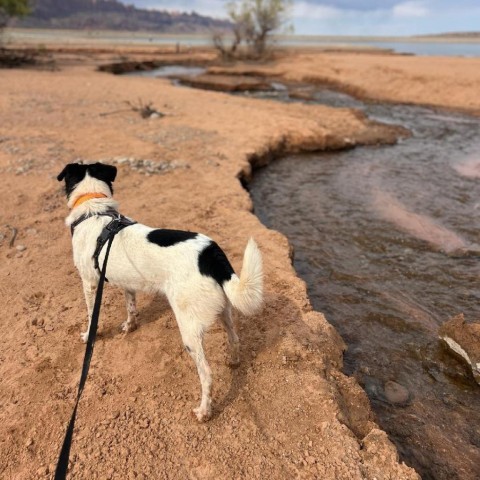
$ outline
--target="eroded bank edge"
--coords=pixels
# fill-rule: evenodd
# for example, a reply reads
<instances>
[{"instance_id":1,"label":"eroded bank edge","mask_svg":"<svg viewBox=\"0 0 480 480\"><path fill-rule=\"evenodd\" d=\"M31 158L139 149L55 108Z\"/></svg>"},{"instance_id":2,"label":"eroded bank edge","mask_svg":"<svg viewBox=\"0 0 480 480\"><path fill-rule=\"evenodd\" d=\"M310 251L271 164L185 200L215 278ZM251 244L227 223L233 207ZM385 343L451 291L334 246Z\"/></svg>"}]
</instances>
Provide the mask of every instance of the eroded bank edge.
<instances>
[{"instance_id":1,"label":"eroded bank edge","mask_svg":"<svg viewBox=\"0 0 480 480\"><path fill-rule=\"evenodd\" d=\"M325 360L316 372L327 380L334 388L338 406L337 420L348 428L358 441L361 455L365 463L369 463L374 452L380 450L388 458L388 462L398 463L400 467L409 469L417 475L413 468L400 462L398 451L387 435L377 424L367 395L355 378L343 374L343 354L347 347L337 330L328 322L323 313L313 310L308 294L306 283L295 273L297 280L301 282L305 297L310 307L301 312L302 320L310 329L310 335L328 335L322 339L317 339ZM246 162L237 174L237 178L247 191L256 171L287 155L316 152L341 151L358 147L378 145L393 145L400 139L410 135L409 131L402 127L382 124L368 119L363 113L351 109L351 113L363 122L367 128L364 132L359 132L348 138L333 134L311 139L296 141L291 134L283 135L264 147L246 156ZM280 232L274 231L284 237L289 251L288 254L293 268L294 249L287 237ZM266 230L272 230L265 225Z\"/></svg>"}]
</instances>

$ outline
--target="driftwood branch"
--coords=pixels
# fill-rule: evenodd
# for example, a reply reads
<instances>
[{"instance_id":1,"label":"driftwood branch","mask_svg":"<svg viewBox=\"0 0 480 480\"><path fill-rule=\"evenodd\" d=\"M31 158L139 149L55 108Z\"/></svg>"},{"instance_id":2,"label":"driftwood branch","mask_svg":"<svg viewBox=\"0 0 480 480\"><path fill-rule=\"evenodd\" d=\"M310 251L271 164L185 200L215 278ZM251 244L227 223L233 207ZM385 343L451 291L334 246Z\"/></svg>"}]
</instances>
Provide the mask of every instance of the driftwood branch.
<instances>
[{"instance_id":1,"label":"driftwood branch","mask_svg":"<svg viewBox=\"0 0 480 480\"><path fill-rule=\"evenodd\" d=\"M145 119L154 116L163 117L166 115L159 111L153 106L153 102L144 103L140 98L136 103L129 101L124 102L130 107L127 109L120 109L108 112L103 112L98 115L105 116L132 111L137 112Z\"/></svg>"}]
</instances>

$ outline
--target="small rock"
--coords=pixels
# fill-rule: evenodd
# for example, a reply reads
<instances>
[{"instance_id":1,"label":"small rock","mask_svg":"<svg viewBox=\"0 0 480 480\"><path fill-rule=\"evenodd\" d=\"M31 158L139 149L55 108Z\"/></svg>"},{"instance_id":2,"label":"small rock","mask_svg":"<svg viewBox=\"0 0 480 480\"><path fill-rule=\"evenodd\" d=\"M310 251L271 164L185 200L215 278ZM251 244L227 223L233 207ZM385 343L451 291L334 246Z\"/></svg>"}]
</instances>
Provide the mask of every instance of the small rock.
<instances>
[{"instance_id":1,"label":"small rock","mask_svg":"<svg viewBox=\"0 0 480 480\"><path fill-rule=\"evenodd\" d=\"M384 387L384 391L386 399L392 404L397 405L403 405L409 402L410 396L409 391L403 386L393 381L387 381Z\"/></svg>"},{"instance_id":2,"label":"small rock","mask_svg":"<svg viewBox=\"0 0 480 480\"><path fill-rule=\"evenodd\" d=\"M139 427L143 429L145 429L149 427L149 421L147 420L143 420L139 422Z\"/></svg>"},{"instance_id":3,"label":"small rock","mask_svg":"<svg viewBox=\"0 0 480 480\"><path fill-rule=\"evenodd\" d=\"M16 248L19 252L21 252L25 251L27 247L23 245L17 245Z\"/></svg>"},{"instance_id":4,"label":"small rock","mask_svg":"<svg viewBox=\"0 0 480 480\"><path fill-rule=\"evenodd\" d=\"M476 381L480 386L480 323L466 323L463 314L459 314L442 325L439 332L440 339L444 341L450 351L454 353L465 361L470 367Z\"/></svg>"},{"instance_id":5,"label":"small rock","mask_svg":"<svg viewBox=\"0 0 480 480\"><path fill-rule=\"evenodd\" d=\"M44 466L43 466L38 469L37 469L36 473L37 477L42 477L48 474L48 467Z\"/></svg>"}]
</instances>

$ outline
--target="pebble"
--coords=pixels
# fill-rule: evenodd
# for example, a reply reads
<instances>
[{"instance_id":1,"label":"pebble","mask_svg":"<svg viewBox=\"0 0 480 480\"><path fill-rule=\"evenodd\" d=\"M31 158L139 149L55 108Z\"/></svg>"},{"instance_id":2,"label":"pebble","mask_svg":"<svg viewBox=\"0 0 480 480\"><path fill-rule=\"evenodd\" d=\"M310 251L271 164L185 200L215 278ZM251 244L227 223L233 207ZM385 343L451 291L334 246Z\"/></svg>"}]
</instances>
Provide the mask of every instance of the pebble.
<instances>
[{"instance_id":1,"label":"pebble","mask_svg":"<svg viewBox=\"0 0 480 480\"><path fill-rule=\"evenodd\" d=\"M22 245L17 245L16 248L19 252L22 252L26 250L27 248L26 246Z\"/></svg>"},{"instance_id":2,"label":"pebble","mask_svg":"<svg viewBox=\"0 0 480 480\"><path fill-rule=\"evenodd\" d=\"M44 476L48 474L48 467L44 466L43 466L38 469L37 469L36 473L38 477L40 477Z\"/></svg>"},{"instance_id":3,"label":"pebble","mask_svg":"<svg viewBox=\"0 0 480 480\"><path fill-rule=\"evenodd\" d=\"M384 387L384 391L386 399L391 403L395 405L400 405L405 404L409 401L410 395L409 391L405 387L398 383L393 381L387 381Z\"/></svg>"},{"instance_id":4,"label":"pebble","mask_svg":"<svg viewBox=\"0 0 480 480\"><path fill-rule=\"evenodd\" d=\"M148 176L152 174L162 174L175 169L180 169L191 168L188 164L178 161L158 161L147 159L141 159L133 157L116 157L103 160L115 164L126 164L133 170L135 170Z\"/></svg>"},{"instance_id":5,"label":"pebble","mask_svg":"<svg viewBox=\"0 0 480 480\"><path fill-rule=\"evenodd\" d=\"M149 423L151 423L147 420L143 420L138 423L138 424L140 428L145 429L149 427Z\"/></svg>"}]
</instances>

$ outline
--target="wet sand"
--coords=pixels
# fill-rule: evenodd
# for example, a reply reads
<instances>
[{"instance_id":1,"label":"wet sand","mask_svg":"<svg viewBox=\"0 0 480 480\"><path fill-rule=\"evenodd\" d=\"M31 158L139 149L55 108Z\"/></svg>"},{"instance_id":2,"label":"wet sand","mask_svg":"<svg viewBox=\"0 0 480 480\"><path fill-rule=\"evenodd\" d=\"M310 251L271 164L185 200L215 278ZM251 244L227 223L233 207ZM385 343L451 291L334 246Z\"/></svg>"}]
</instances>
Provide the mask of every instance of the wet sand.
<instances>
[{"instance_id":1,"label":"wet sand","mask_svg":"<svg viewBox=\"0 0 480 480\"><path fill-rule=\"evenodd\" d=\"M237 271L248 236L255 236L264 255L266 275L266 304L263 313L249 320L237 317L242 345L240 369L230 370L226 365L226 337L221 327L214 327L207 338L207 353L214 375L214 418L206 424L197 424L190 412L199 397L198 379L189 358L183 352L172 312L164 300L146 295L140 296L140 329L125 337L117 332L124 317L123 297L120 291L107 288L92 369L80 407L72 454L72 478L200 478L322 478L329 479L418 478L413 470L399 463L396 450L375 423L366 396L354 379L341 374L343 342L321 313L312 310L304 285L292 269L288 242L281 234L266 229L253 214L251 200L237 178L250 175L252 165L268 162L276 153L349 147L358 144L392 141L397 130L371 123L350 110L301 105L287 105L171 86L167 80L117 77L93 70L98 63L118 59L119 51L99 53L63 53L59 71L9 70L0 75L0 172L4 188L0 191L1 217L1 291L5 300L0 345L0 477L5 478L48 478L52 471L75 394L84 347L78 337L86 316L80 281L73 266L69 234L62 222L67 213L63 192L54 177L67 162L82 160L118 162L119 173L114 192L123 213L152 226L205 232L223 246ZM183 165L163 175L146 175L130 169L124 157ZM135 111L106 115L140 99L152 102L166 117L144 120ZM444 102L464 97L452 94L451 86L441 74ZM14 246L9 248L7 224L19 230ZM291 57L282 61L293 73L299 65ZM388 91L387 72L377 83ZM331 56L331 63L346 61L344 55ZM382 65L397 61L397 57L386 57ZM410 92L407 75L402 89ZM424 69L425 58L415 67ZM457 100L457 109L467 105Z\"/></svg>"}]
</instances>

